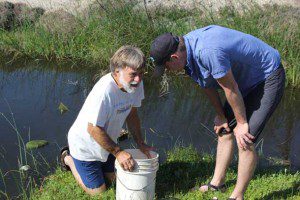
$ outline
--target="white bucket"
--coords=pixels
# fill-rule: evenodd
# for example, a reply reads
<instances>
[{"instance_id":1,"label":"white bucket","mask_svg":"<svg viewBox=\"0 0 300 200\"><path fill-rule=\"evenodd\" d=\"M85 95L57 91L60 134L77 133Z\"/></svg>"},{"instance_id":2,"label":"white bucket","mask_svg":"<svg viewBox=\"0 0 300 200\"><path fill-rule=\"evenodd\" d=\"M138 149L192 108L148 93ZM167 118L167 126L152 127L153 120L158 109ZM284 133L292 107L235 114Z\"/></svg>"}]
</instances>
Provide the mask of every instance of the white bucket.
<instances>
[{"instance_id":1,"label":"white bucket","mask_svg":"<svg viewBox=\"0 0 300 200\"><path fill-rule=\"evenodd\" d=\"M159 167L158 160L159 155L155 152L151 151L150 153L151 157L150 159L138 149L126 149L125 151L131 154L135 162L135 167L132 172L124 171L119 164L117 160L115 161L116 175L116 200L153 200L155 195L155 189L156 173Z\"/></svg>"}]
</instances>

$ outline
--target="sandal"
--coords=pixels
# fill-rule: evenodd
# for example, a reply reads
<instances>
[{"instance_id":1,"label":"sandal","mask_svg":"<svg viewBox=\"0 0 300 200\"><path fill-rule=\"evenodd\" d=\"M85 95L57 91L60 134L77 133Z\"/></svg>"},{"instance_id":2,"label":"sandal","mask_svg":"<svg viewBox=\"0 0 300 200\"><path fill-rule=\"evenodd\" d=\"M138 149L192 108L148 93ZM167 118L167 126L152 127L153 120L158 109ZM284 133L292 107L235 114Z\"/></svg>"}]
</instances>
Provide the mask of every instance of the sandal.
<instances>
[{"instance_id":1,"label":"sandal","mask_svg":"<svg viewBox=\"0 0 300 200\"><path fill-rule=\"evenodd\" d=\"M225 193L225 184L223 184L219 186L212 185L210 182L205 185L202 186L207 186L208 188L208 190L215 191L219 191L223 193L224 191ZM199 190L200 187L196 187L192 188L192 191L196 191Z\"/></svg>"},{"instance_id":2,"label":"sandal","mask_svg":"<svg viewBox=\"0 0 300 200\"><path fill-rule=\"evenodd\" d=\"M66 156L70 155L69 148L70 147L67 146L63 147L60 151L60 161L61 169L64 171L71 171L71 170L69 166L65 164L64 159Z\"/></svg>"}]
</instances>

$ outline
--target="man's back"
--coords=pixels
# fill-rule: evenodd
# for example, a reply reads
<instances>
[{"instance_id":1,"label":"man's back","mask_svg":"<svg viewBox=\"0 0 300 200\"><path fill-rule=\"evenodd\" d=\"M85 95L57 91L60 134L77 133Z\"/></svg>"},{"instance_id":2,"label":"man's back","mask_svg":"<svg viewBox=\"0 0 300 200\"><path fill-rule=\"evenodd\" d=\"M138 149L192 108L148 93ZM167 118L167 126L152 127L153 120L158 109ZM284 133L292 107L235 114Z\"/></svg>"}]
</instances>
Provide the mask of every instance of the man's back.
<instances>
[{"instance_id":1,"label":"man's back","mask_svg":"<svg viewBox=\"0 0 300 200\"><path fill-rule=\"evenodd\" d=\"M219 26L212 25L191 32L184 36L185 42L187 48L188 64L197 66L190 66L192 69L198 66L200 68L199 75L202 79L199 84L203 87L212 87L216 83L210 79L215 79L223 77L227 72L231 68L242 93L246 93L249 89L267 78L280 64L280 56L278 51L254 36L230 29Z\"/></svg>"}]
</instances>

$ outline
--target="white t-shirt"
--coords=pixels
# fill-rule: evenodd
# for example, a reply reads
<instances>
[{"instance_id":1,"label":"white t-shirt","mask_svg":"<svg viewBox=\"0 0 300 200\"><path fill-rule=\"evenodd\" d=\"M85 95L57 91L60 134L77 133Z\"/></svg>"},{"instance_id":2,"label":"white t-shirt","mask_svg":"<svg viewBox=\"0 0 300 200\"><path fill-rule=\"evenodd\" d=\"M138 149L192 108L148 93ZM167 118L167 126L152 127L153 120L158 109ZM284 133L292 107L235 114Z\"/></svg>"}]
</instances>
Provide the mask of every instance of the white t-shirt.
<instances>
[{"instance_id":1,"label":"white t-shirt","mask_svg":"<svg viewBox=\"0 0 300 200\"><path fill-rule=\"evenodd\" d=\"M142 99L144 99L144 95L143 82L141 82L134 93L127 93L119 89L110 72L102 77L95 85L88 96L74 123L68 133L68 141L71 155L78 160L87 161L98 161L105 162L109 154L110 153L100 146L87 131L88 123L91 123L96 126L102 127L113 141L116 142L120 134L123 125L132 107L140 107Z\"/></svg>"}]
</instances>

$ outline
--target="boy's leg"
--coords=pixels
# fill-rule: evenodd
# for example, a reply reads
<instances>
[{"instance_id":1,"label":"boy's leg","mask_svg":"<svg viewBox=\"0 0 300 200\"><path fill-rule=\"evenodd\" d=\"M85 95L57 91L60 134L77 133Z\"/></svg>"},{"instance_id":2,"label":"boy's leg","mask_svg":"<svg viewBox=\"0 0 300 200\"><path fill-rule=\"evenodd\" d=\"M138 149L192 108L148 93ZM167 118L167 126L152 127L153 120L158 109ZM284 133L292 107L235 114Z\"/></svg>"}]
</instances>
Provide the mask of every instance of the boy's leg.
<instances>
[{"instance_id":1,"label":"boy's leg","mask_svg":"<svg viewBox=\"0 0 300 200\"><path fill-rule=\"evenodd\" d=\"M249 133L253 135L255 138L253 142L256 142L260 136L265 125L276 108L280 101L282 97L284 89L285 75L284 70L281 66L280 68L273 72L266 80L266 81L260 84L251 91L244 99L249 127ZM255 144L251 144L249 149L245 150L239 148L239 154L238 173L237 182L234 190L231 196L232 198L243 199L244 194L251 179L253 175L256 166L257 160L257 155L255 149Z\"/></svg>"},{"instance_id":2,"label":"boy's leg","mask_svg":"<svg viewBox=\"0 0 300 200\"><path fill-rule=\"evenodd\" d=\"M262 131L266 123L276 108L280 101L283 94L285 84L285 73L282 66L275 71L268 77L266 81L260 84L249 93L244 99L246 110L247 118L249 125L250 129L250 133L255 136L254 142L256 142ZM239 149L239 157L238 178L236 188L231 196L234 197L242 197L253 175L254 170L256 166L257 161L257 157L254 145L251 145L251 149L244 151L246 150ZM225 154L221 154L225 152L218 152L222 148L224 148L219 137L218 142L217 158L216 163L215 172L211 184L216 186L220 186L224 182L226 170L229 165L231 160L225 155L231 155L226 153L228 151L225 146L226 150ZM228 103L225 103L224 107L226 118L228 119L231 130L233 130L235 123L233 112ZM204 185L199 189L204 192L208 190L208 186ZM224 159L219 156L225 156ZM228 148L233 150L233 143L232 148ZM221 136L223 137L227 135Z\"/></svg>"},{"instance_id":3,"label":"boy's leg","mask_svg":"<svg viewBox=\"0 0 300 200\"><path fill-rule=\"evenodd\" d=\"M230 164L232 160L234 147L234 136L231 132L230 134L226 134L218 137L218 142L216 159L216 163L215 168L214 175L211 181L211 184L214 185L218 186L223 185L225 181L226 171Z\"/></svg>"},{"instance_id":4,"label":"boy's leg","mask_svg":"<svg viewBox=\"0 0 300 200\"><path fill-rule=\"evenodd\" d=\"M97 180L97 179L101 179L101 175L99 175L95 177L91 177L89 185L88 183L87 185L88 180L87 179L83 179L85 180L83 181L80 175L77 170L76 165L75 167L74 159L69 155L67 155L64 160L65 164L69 166L72 172L72 173L76 180L79 184L84 190L87 193L91 195L96 195L105 191L106 190L106 186L104 182L103 175L102 176L103 182L101 185L101 180ZM93 179L97 183L91 183ZM83 173L84 169L82 170L81 168L81 173ZM84 175L85 178L87 178L88 175ZM75 162L79 162L77 161L75 161ZM91 185L91 184L92 184L92 188ZM101 168L100 169L101 171Z\"/></svg>"},{"instance_id":5,"label":"boy's leg","mask_svg":"<svg viewBox=\"0 0 300 200\"><path fill-rule=\"evenodd\" d=\"M233 192L232 193L230 197L238 200L242 200L245 192L249 183L253 176L256 167L257 161L257 155L256 153L254 144L252 144L249 149L244 150L239 148L239 152L238 171L237 182Z\"/></svg>"},{"instance_id":6,"label":"boy's leg","mask_svg":"<svg viewBox=\"0 0 300 200\"><path fill-rule=\"evenodd\" d=\"M234 142L234 138L233 134L226 134L222 136L219 136L218 139L217 152L216 159L216 163L214 172L214 176L210 182L211 185L218 187L224 185L226 173L226 170L230 164L231 161L233 156ZM205 192L209 190L209 186L208 184L200 187L199 189L201 192ZM220 187L221 191L224 187L221 189Z\"/></svg>"},{"instance_id":7,"label":"boy's leg","mask_svg":"<svg viewBox=\"0 0 300 200\"><path fill-rule=\"evenodd\" d=\"M224 134L219 135L218 138L216 161L214 173L212 180L208 184L201 186L199 190L202 192L206 192L210 189L215 190L214 185L219 190L224 192L225 188L224 182L225 184L226 171L232 161L234 149L234 134L232 133L234 125L235 125L235 120L233 112L228 102L226 102L223 108L225 113L225 117L227 118L231 131L230 133L226 133L225 129L223 132Z\"/></svg>"}]
</instances>

